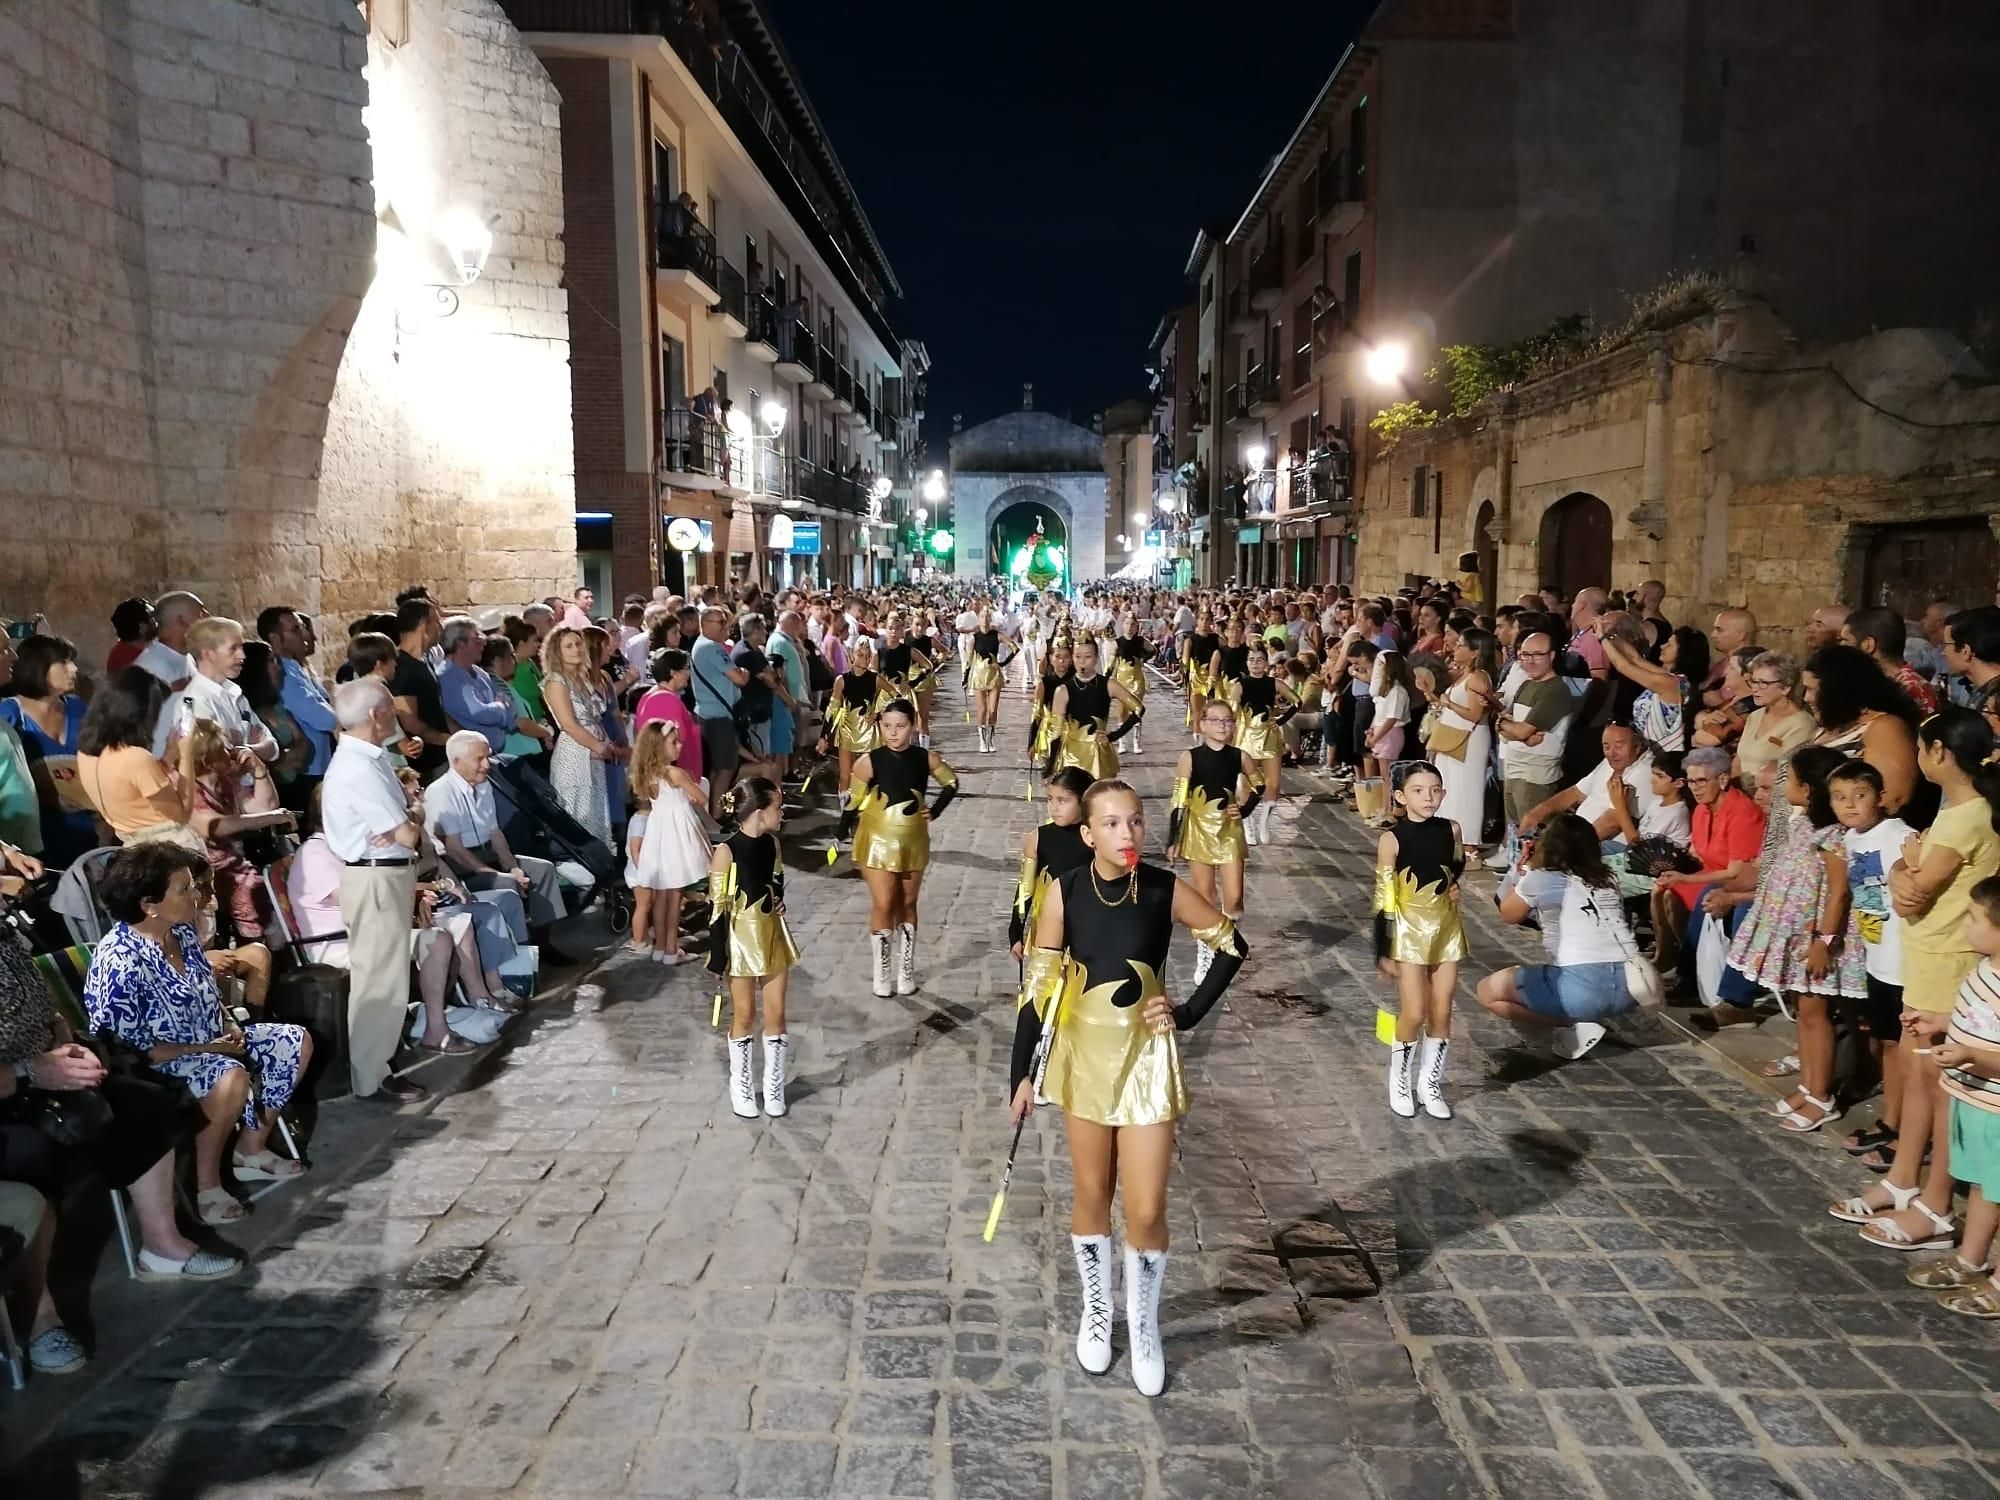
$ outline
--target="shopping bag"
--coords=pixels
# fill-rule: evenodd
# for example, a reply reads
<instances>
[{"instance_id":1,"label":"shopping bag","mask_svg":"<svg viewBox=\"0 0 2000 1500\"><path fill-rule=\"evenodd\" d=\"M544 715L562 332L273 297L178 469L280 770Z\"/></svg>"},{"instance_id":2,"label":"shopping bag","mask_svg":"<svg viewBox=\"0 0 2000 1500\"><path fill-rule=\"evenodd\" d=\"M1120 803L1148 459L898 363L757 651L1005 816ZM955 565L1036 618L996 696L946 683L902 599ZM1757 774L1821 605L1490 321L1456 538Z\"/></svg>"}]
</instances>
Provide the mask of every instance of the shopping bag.
<instances>
[{"instance_id":1,"label":"shopping bag","mask_svg":"<svg viewBox=\"0 0 2000 1500\"><path fill-rule=\"evenodd\" d=\"M1386 806L1385 783L1381 778L1359 778L1354 785L1357 812L1363 820L1376 820L1385 816Z\"/></svg>"},{"instance_id":2,"label":"shopping bag","mask_svg":"<svg viewBox=\"0 0 2000 1500\"><path fill-rule=\"evenodd\" d=\"M1730 944L1726 921L1713 916L1705 916L1696 947L1696 984L1702 1003L1710 1009L1724 1003L1722 984L1728 967L1727 958Z\"/></svg>"}]
</instances>

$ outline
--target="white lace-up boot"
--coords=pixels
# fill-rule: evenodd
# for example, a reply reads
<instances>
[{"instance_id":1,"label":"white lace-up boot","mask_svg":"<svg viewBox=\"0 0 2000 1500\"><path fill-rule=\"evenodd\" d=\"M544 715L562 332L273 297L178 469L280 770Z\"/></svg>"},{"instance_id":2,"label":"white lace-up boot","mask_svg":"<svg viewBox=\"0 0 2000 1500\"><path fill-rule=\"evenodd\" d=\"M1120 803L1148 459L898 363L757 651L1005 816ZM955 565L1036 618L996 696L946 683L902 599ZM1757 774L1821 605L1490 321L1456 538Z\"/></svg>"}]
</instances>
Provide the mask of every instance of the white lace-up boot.
<instances>
[{"instance_id":1,"label":"white lace-up boot","mask_svg":"<svg viewBox=\"0 0 2000 1500\"><path fill-rule=\"evenodd\" d=\"M916 930L914 924L903 923L896 930L896 945L894 990L897 995L912 995L918 991L915 962Z\"/></svg>"},{"instance_id":2,"label":"white lace-up boot","mask_svg":"<svg viewBox=\"0 0 2000 1500\"><path fill-rule=\"evenodd\" d=\"M788 1034L781 1033L764 1035L763 1109L766 1115L774 1118L784 1116L787 1111L785 1092L788 1050Z\"/></svg>"},{"instance_id":3,"label":"white lace-up boot","mask_svg":"<svg viewBox=\"0 0 2000 1500\"><path fill-rule=\"evenodd\" d=\"M1113 1318L1112 1265L1112 1241L1108 1235L1085 1236L1072 1234L1073 1253L1080 1285L1082 1305L1076 1344L1076 1358L1083 1369L1094 1375L1105 1373L1113 1361L1111 1328Z\"/></svg>"},{"instance_id":4,"label":"white lace-up boot","mask_svg":"<svg viewBox=\"0 0 2000 1500\"><path fill-rule=\"evenodd\" d=\"M1430 1118L1445 1120L1453 1118L1453 1112L1442 1096L1441 1088L1449 1039L1427 1036L1422 1039L1420 1056L1415 1069L1414 1088L1415 1098Z\"/></svg>"},{"instance_id":5,"label":"white lace-up boot","mask_svg":"<svg viewBox=\"0 0 2000 1500\"><path fill-rule=\"evenodd\" d=\"M872 953L872 993L879 998L887 998L894 994L891 945L894 934L889 930L870 932L870 941Z\"/></svg>"},{"instance_id":6,"label":"white lace-up boot","mask_svg":"<svg viewBox=\"0 0 2000 1500\"><path fill-rule=\"evenodd\" d=\"M730 1101L733 1112L738 1118L756 1118L759 1113L754 1075L754 1037L729 1038L730 1058Z\"/></svg>"},{"instance_id":7,"label":"white lace-up boot","mask_svg":"<svg viewBox=\"0 0 2000 1500\"><path fill-rule=\"evenodd\" d=\"M1391 1045L1388 1076L1389 1106L1394 1114L1404 1118L1412 1118L1416 1111L1412 1073L1415 1065L1416 1042L1398 1042Z\"/></svg>"},{"instance_id":8,"label":"white lace-up boot","mask_svg":"<svg viewBox=\"0 0 2000 1500\"><path fill-rule=\"evenodd\" d=\"M1159 1329L1159 1305L1168 1255L1166 1251L1143 1251L1127 1246L1125 1252L1128 1333L1132 1378L1140 1393L1149 1397L1158 1396L1165 1386L1166 1367Z\"/></svg>"},{"instance_id":9,"label":"white lace-up boot","mask_svg":"<svg viewBox=\"0 0 2000 1500\"><path fill-rule=\"evenodd\" d=\"M1194 976L1194 986L1199 986L1208 973L1214 958L1214 950L1207 944L1197 939Z\"/></svg>"}]
</instances>

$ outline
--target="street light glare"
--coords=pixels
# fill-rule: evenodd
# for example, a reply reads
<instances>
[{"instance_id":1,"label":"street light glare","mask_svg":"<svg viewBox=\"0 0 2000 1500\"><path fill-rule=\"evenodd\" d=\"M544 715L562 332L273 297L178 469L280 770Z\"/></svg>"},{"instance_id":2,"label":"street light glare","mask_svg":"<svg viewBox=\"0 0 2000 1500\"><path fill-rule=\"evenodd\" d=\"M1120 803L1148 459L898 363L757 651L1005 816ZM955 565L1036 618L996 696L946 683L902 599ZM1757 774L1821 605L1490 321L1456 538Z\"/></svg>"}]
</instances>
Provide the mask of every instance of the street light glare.
<instances>
[{"instance_id":1,"label":"street light glare","mask_svg":"<svg viewBox=\"0 0 2000 1500\"><path fill-rule=\"evenodd\" d=\"M1390 384L1400 379L1408 366L1408 349L1400 342L1390 341L1374 345L1367 351L1364 362L1365 373L1377 384Z\"/></svg>"},{"instance_id":2,"label":"street light glare","mask_svg":"<svg viewBox=\"0 0 2000 1500\"><path fill-rule=\"evenodd\" d=\"M946 491L942 472L934 469L926 480L921 494L925 500L935 504L942 502L945 497Z\"/></svg>"},{"instance_id":3,"label":"street light glare","mask_svg":"<svg viewBox=\"0 0 2000 1500\"><path fill-rule=\"evenodd\" d=\"M759 416L764 425L773 437L779 436L782 432L788 416L787 407L774 399L765 401L760 409Z\"/></svg>"},{"instance_id":4,"label":"street light glare","mask_svg":"<svg viewBox=\"0 0 2000 1500\"><path fill-rule=\"evenodd\" d=\"M1261 444L1251 446L1245 450L1244 457L1249 468L1254 471L1262 471L1267 455L1267 449Z\"/></svg>"}]
</instances>

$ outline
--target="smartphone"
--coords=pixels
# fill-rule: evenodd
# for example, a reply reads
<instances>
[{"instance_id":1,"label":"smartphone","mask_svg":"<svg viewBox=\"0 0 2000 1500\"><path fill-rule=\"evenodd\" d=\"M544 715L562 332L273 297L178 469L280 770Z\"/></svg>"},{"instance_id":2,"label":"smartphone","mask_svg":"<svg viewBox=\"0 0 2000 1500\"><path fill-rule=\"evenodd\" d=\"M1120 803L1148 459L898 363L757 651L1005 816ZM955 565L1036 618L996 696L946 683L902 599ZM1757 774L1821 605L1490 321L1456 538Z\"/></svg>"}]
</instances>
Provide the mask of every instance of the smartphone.
<instances>
[{"instance_id":1,"label":"smartphone","mask_svg":"<svg viewBox=\"0 0 2000 1500\"><path fill-rule=\"evenodd\" d=\"M176 722L176 731L179 736L185 737L191 733L196 720L195 704L192 696L182 696Z\"/></svg>"},{"instance_id":2,"label":"smartphone","mask_svg":"<svg viewBox=\"0 0 2000 1500\"><path fill-rule=\"evenodd\" d=\"M32 620L16 620L8 622L7 631L8 638L18 641L25 640L35 634L35 626Z\"/></svg>"}]
</instances>

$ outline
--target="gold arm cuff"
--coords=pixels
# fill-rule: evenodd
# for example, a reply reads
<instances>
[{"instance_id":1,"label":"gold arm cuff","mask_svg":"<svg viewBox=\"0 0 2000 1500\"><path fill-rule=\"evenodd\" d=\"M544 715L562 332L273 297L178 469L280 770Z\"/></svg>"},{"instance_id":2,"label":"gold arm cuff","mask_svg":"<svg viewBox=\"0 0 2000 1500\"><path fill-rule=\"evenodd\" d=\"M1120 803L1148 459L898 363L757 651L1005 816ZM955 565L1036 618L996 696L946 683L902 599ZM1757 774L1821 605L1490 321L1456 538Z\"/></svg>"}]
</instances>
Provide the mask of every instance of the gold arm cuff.
<instances>
[{"instance_id":1,"label":"gold arm cuff","mask_svg":"<svg viewBox=\"0 0 2000 1500\"><path fill-rule=\"evenodd\" d=\"M1236 924L1229 918L1224 916L1209 926L1193 930L1192 934L1195 939L1216 951L1238 957L1243 957L1237 938Z\"/></svg>"},{"instance_id":2,"label":"gold arm cuff","mask_svg":"<svg viewBox=\"0 0 2000 1500\"><path fill-rule=\"evenodd\" d=\"M958 779L954 770L948 763L940 759L936 768L932 773L939 785L946 787L957 787Z\"/></svg>"},{"instance_id":3,"label":"gold arm cuff","mask_svg":"<svg viewBox=\"0 0 2000 1500\"><path fill-rule=\"evenodd\" d=\"M873 789L872 783L857 777L850 783L847 805L848 809L858 812L864 808Z\"/></svg>"},{"instance_id":4,"label":"gold arm cuff","mask_svg":"<svg viewBox=\"0 0 2000 1500\"><path fill-rule=\"evenodd\" d=\"M1036 947L1028 950L1025 964L1023 986L1019 1003L1023 1005L1033 1004L1038 1015L1046 1014L1047 1005L1060 983L1065 955L1063 950Z\"/></svg>"},{"instance_id":5,"label":"gold arm cuff","mask_svg":"<svg viewBox=\"0 0 2000 1500\"><path fill-rule=\"evenodd\" d=\"M1374 894L1374 912L1392 915L1397 911L1397 877L1393 869L1378 866L1375 871Z\"/></svg>"},{"instance_id":6,"label":"gold arm cuff","mask_svg":"<svg viewBox=\"0 0 2000 1500\"><path fill-rule=\"evenodd\" d=\"M1037 877L1037 862L1035 856L1023 855L1020 860L1015 905L1016 910L1025 914L1030 906Z\"/></svg>"},{"instance_id":7,"label":"gold arm cuff","mask_svg":"<svg viewBox=\"0 0 2000 1500\"><path fill-rule=\"evenodd\" d=\"M726 904L731 883L733 868L729 870L711 871L708 882L708 895L712 906L717 910L721 910Z\"/></svg>"},{"instance_id":8,"label":"gold arm cuff","mask_svg":"<svg viewBox=\"0 0 2000 1500\"><path fill-rule=\"evenodd\" d=\"M1177 777L1174 783L1170 807L1175 808L1185 808L1189 800L1189 783L1186 777Z\"/></svg>"}]
</instances>

